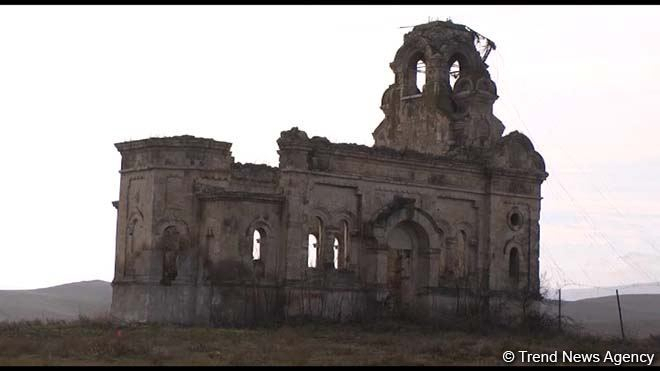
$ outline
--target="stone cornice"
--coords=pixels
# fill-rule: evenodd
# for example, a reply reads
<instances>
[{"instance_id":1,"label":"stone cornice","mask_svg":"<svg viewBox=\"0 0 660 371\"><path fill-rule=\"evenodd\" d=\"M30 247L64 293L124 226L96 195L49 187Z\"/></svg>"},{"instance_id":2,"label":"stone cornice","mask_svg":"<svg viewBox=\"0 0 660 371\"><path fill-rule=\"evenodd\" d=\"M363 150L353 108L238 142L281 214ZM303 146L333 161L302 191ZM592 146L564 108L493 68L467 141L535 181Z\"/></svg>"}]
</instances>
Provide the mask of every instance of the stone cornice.
<instances>
[{"instance_id":1,"label":"stone cornice","mask_svg":"<svg viewBox=\"0 0 660 371\"><path fill-rule=\"evenodd\" d=\"M514 178L526 180L530 180L538 182L542 182L550 175L544 171L536 171L513 169L499 168L491 167L487 168L487 173L492 176L500 176L508 178Z\"/></svg>"},{"instance_id":2,"label":"stone cornice","mask_svg":"<svg viewBox=\"0 0 660 371\"><path fill-rule=\"evenodd\" d=\"M181 166L143 166L143 167L120 170L119 171L120 174L126 174L136 172L156 170L182 170L191 171L216 172L228 173L229 170L225 168L212 168L197 166L189 166L185 167Z\"/></svg>"},{"instance_id":3,"label":"stone cornice","mask_svg":"<svg viewBox=\"0 0 660 371\"><path fill-rule=\"evenodd\" d=\"M366 158L388 161L394 160L401 163L409 163L418 166L422 164L429 167L438 167L438 165L446 167L452 167L471 168L477 171L482 171L486 163L486 159L475 155L473 159L436 155L407 150L408 151L401 151L386 147L372 147L364 145L349 143L331 143L327 139L318 137L313 137L310 141L313 145L312 149L319 153L334 155L341 155L349 157Z\"/></svg>"},{"instance_id":4,"label":"stone cornice","mask_svg":"<svg viewBox=\"0 0 660 371\"><path fill-rule=\"evenodd\" d=\"M397 164L405 167L417 169L424 168L430 170L450 170L482 175L496 175L509 176L541 182L547 178L548 172L528 170L500 168L489 166L490 158L487 153L479 153L466 150L458 151L453 155L443 156L412 151L401 151L386 147L373 147L351 143L333 143L323 137L316 136L310 139L300 139L306 144L305 149L312 152L317 156L339 157L350 158L374 163ZM280 148L285 149L291 149L288 145L280 143Z\"/></svg>"},{"instance_id":5,"label":"stone cornice","mask_svg":"<svg viewBox=\"0 0 660 371\"><path fill-rule=\"evenodd\" d=\"M220 192L208 193L197 193L196 196L200 201L237 201L241 202L246 201L251 201L271 203L280 204L284 202L285 198L283 195L275 194L261 193L237 191L218 191Z\"/></svg>"},{"instance_id":6,"label":"stone cornice","mask_svg":"<svg viewBox=\"0 0 660 371\"><path fill-rule=\"evenodd\" d=\"M210 150L218 150L224 152L229 152L231 148L232 143L217 141L212 139L196 137L188 135L182 135L184 136L162 137L150 138L141 140L116 143L115 147L121 152L150 148L160 148L164 147L177 148L196 148Z\"/></svg>"},{"instance_id":7,"label":"stone cornice","mask_svg":"<svg viewBox=\"0 0 660 371\"><path fill-rule=\"evenodd\" d=\"M342 174L293 169L283 169L282 173L307 175L316 176L324 178L340 178L349 180L373 183L379 183L388 184L405 187L411 187L423 189L430 189L444 191L466 193L482 196L491 195L514 197L535 200L539 200L543 198L539 197L525 195L502 192L489 192L465 189L466 188L440 186L428 184L429 183L416 183L396 181L387 179L371 177Z\"/></svg>"}]
</instances>

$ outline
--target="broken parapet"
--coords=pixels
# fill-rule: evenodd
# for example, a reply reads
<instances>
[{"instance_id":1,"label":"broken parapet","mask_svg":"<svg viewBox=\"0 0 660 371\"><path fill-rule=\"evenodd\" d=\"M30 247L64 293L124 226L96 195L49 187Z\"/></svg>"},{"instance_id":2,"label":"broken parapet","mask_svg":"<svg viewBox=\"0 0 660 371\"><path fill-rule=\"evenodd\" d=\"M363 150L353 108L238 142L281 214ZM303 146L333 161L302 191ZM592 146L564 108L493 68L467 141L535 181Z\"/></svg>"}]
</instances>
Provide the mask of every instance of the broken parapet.
<instances>
[{"instance_id":1,"label":"broken parapet","mask_svg":"<svg viewBox=\"0 0 660 371\"><path fill-rule=\"evenodd\" d=\"M202 170L228 170L233 160L231 153L231 143L223 142L210 139L186 135L180 136L153 138L114 144L122 155L122 171L133 170L144 170L150 168L192 168Z\"/></svg>"}]
</instances>

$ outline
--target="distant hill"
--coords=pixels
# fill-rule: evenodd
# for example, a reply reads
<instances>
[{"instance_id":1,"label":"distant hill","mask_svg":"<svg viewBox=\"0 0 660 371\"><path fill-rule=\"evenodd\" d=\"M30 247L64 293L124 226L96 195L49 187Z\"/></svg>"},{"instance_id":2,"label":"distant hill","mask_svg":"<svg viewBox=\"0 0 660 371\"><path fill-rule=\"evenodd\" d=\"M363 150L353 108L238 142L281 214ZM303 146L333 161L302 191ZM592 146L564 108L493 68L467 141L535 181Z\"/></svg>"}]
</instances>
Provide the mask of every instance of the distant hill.
<instances>
[{"instance_id":1,"label":"distant hill","mask_svg":"<svg viewBox=\"0 0 660 371\"><path fill-rule=\"evenodd\" d=\"M572 288L562 289L562 300L569 301L573 301L577 300L615 295L616 289L618 289L620 295L654 294L660 295L660 282L653 282L651 283L642 283L616 287L588 288ZM547 296L551 299L557 299L557 290L550 290Z\"/></svg>"},{"instance_id":2,"label":"distant hill","mask_svg":"<svg viewBox=\"0 0 660 371\"><path fill-rule=\"evenodd\" d=\"M79 315L91 317L103 316L109 313L112 297L112 288L109 282L98 280L66 284L52 287L30 290L0 290L0 321L11 321L41 319L56 319L69 320L78 319Z\"/></svg>"},{"instance_id":3,"label":"distant hill","mask_svg":"<svg viewBox=\"0 0 660 371\"><path fill-rule=\"evenodd\" d=\"M620 328L616 296L605 296L607 297L592 298L574 301L562 302L562 314L564 318L568 317L580 324L586 332L600 335L620 337ZM650 335L660 335L660 295L643 294L639 295L620 295L620 298L624 328L624 334L628 337L644 338ZM555 300L546 304L546 311L554 316L557 316L558 304Z\"/></svg>"}]
</instances>

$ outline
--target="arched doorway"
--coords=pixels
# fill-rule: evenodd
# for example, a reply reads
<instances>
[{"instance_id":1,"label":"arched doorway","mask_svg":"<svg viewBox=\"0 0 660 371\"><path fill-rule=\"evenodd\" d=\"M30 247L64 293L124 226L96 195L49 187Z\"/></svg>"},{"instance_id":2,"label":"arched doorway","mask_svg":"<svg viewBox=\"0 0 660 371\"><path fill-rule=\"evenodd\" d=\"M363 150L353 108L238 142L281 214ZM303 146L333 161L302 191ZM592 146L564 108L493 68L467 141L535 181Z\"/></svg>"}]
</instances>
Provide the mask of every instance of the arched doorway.
<instances>
[{"instance_id":1,"label":"arched doorway","mask_svg":"<svg viewBox=\"0 0 660 371\"><path fill-rule=\"evenodd\" d=\"M389 231L387 235L388 256L387 277L387 287L389 295L389 307L393 312L402 314L408 311L414 303L418 284L428 278L423 276L426 269L419 269L423 266L420 251L428 248L429 244L428 236L420 225L411 221L402 221Z\"/></svg>"}]
</instances>

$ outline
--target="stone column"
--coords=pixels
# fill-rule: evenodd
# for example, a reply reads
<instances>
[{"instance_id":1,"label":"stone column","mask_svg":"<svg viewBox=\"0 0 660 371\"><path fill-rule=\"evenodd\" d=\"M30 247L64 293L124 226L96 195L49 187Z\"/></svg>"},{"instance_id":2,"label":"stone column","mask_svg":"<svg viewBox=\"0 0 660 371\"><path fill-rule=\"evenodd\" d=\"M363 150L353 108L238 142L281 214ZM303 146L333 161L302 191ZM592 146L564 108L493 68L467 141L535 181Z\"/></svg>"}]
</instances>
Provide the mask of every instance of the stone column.
<instances>
[{"instance_id":1,"label":"stone column","mask_svg":"<svg viewBox=\"0 0 660 371\"><path fill-rule=\"evenodd\" d=\"M320 252L321 261L316 265L325 270L334 270L334 241L337 230L331 227L326 227L325 229Z\"/></svg>"}]
</instances>

